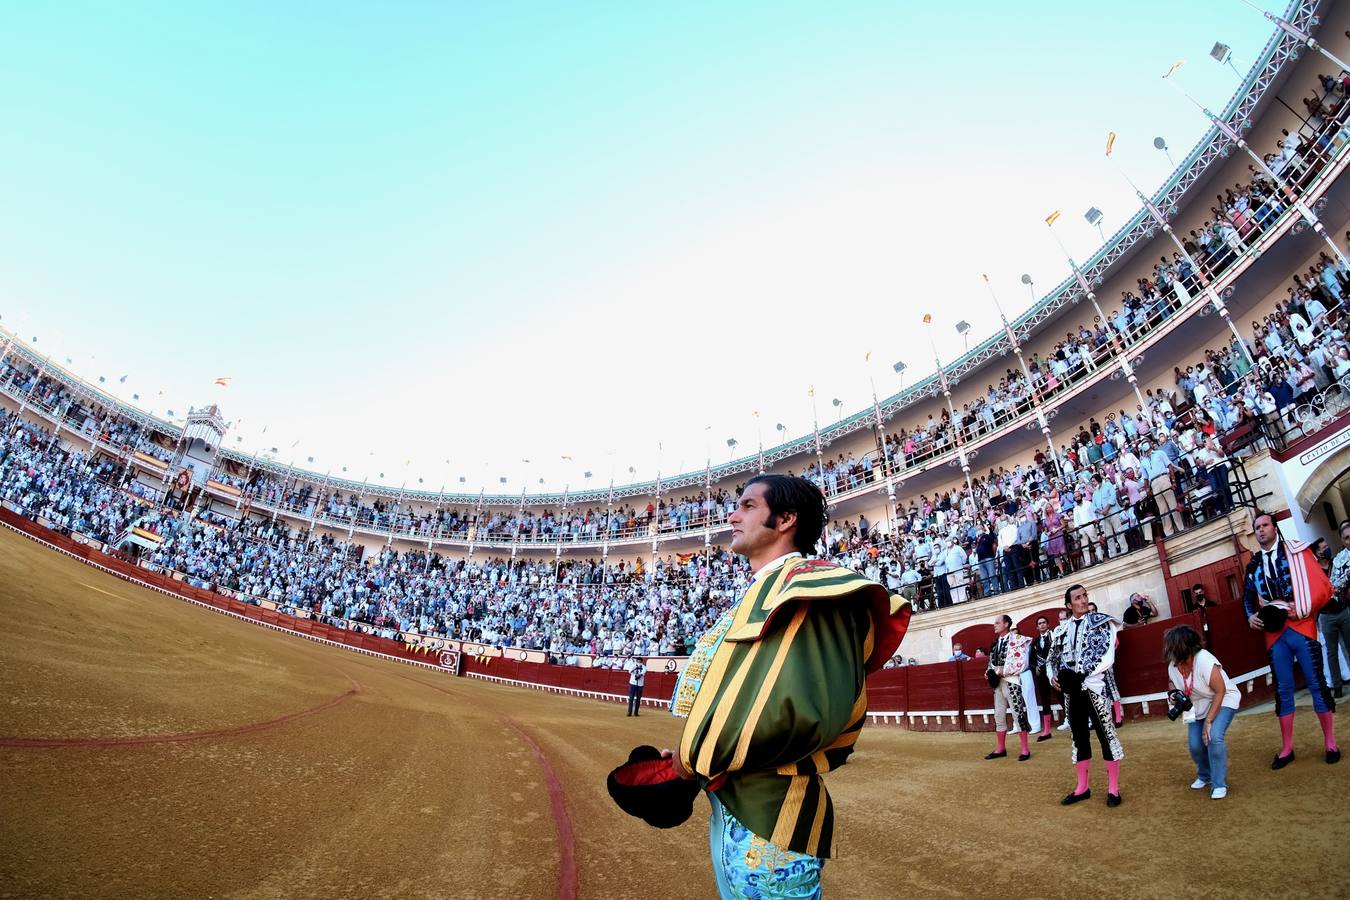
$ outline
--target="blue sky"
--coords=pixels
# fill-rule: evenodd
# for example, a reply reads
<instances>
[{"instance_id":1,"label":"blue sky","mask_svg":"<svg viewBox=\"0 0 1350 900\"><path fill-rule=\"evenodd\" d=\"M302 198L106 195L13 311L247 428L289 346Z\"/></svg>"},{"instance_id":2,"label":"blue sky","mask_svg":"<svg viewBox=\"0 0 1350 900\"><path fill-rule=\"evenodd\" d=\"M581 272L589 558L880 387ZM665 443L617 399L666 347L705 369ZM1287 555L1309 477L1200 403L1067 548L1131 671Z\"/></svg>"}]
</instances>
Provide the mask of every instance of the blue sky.
<instances>
[{"instance_id":1,"label":"blue sky","mask_svg":"<svg viewBox=\"0 0 1350 900\"><path fill-rule=\"evenodd\" d=\"M807 388L815 385L822 420L869 403L869 365L883 395L899 388L890 363L906 359L911 379L933 369L920 318L931 310L942 357L961 352L952 324L964 317L981 337L998 327L979 274L988 272L1010 314L1032 300L1017 277L1028 271L1042 293L1068 273L1041 220L1062 207L1060 234L1080 258L1101 243L1080 213L1096 204L1113 232L1138 206L1101 151L1112 129L1121 166L1151 190L1171 169L1151 140L1162 134L1179 162L1207 126L1159 77L1179 57L1185 88L1217 110L1237 87L1237 74L1206 56L1216 39L1230 44L1244 73L1271 34L1265 20L1235 0L1143 0L1123 7L1067 2L911 8L901 4L593 4L10 4L1 13L0 320L91 379L129 375L122 392L159 411L216 401L237 424L238 446L374 479L520 486L593 484L684 471L727 458L727 436L746 450L781 421L795 437L812 428Z\"/></svg>"}]
</instances>

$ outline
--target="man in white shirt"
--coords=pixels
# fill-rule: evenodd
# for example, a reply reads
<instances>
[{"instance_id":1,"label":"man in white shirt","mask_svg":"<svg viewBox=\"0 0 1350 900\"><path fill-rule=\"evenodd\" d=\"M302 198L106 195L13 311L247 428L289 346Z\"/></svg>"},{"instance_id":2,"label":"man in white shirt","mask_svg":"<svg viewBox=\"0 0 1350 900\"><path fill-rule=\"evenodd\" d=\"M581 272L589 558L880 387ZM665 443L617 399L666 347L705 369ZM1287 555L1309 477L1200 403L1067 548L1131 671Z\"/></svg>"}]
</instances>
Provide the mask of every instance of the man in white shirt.
<instances>
[{"instance_id":1,"label":"man in white shirt","mask_svg":"<svg viewBox=\"0 0 1350 900\"><path fill-rule=\"evenodd\" d=\"M642 661L635 657L631 657L625 667L629 672L628 709L627 716L632 717L638 716L645 682L646 666Z\"/></svg>"}]
</instances>

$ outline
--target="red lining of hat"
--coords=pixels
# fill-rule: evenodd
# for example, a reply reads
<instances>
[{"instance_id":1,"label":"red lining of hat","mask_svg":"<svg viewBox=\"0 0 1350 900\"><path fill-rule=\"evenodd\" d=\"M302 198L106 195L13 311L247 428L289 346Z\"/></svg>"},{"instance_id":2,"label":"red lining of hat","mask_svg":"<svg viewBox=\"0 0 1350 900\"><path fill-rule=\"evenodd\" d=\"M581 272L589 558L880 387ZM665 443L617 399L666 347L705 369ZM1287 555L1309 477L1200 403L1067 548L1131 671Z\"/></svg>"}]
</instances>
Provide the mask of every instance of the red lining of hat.
<instances>
[{"instance_id":1,"label":"red lining of hat","mask_svg":"<svg viewBox=\"0 0 1350 900\"><path fill-rule=\"evenodd\" d=\"M678 779L671 760L667 757L662 759L641 761L628 764L614 772L616 782L626 787L658 786Z\"/></svg>"}]
</instances>

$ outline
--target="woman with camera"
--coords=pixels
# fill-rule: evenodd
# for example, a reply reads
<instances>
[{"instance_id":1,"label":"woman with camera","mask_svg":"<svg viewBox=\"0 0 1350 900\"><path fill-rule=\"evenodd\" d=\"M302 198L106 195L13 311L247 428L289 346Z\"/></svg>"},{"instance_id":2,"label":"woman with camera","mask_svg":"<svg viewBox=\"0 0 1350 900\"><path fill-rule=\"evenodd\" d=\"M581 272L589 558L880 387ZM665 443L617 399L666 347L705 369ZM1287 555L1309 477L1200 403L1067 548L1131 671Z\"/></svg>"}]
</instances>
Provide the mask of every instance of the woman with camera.
<instances>
[{"instance_id":1,"label":"woman with camera","mask_svg":"<svg viewBox=\"0 0 1350 900\"><path fill-rule=\"evenodd\" d=\"M1191 787L1197 791L1211 786L1211 799L1223 799L1227 793L1226 775L1228 758L1226 732L1240 704L1240 693L1216 657L1204 648L1200 635L1190 625L1177 625L1164 634L1164 654L1172 689L1168 691L1169 703L1168 717L1172 720L1183 716L1187 724L1189 752L1197 767L1197 776Z\"/></svg>"}]
</instances>

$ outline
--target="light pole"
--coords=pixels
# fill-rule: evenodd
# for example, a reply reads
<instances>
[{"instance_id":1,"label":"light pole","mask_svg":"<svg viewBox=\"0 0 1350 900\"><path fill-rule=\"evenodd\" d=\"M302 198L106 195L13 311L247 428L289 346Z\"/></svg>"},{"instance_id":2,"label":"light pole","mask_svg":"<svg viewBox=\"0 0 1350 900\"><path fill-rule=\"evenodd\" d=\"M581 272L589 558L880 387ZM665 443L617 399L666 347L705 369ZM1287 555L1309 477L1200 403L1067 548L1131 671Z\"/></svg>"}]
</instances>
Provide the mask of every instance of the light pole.
<instances>
[{"instance_id":1,"label":"light pole","mask_svg":"<svg viewBox=\"0 0 1350 900\"><path fill-rule=\"evenodd\" d=\"M1217 116L1183 89L1171 76L1175 69L1164 78L1178 92L1198 108L1223 135L1251 158L1258 170L1276 186L1290 205L1294 206L1307 224L1330 248L1344 268L1350 268L1350 262L1333 239L1329 235L1319 218L1295 193L1287 181L1270 169L1261 155L1253 151L1238 131Z\"/></svg>"},{"instance_id":2,"label":"light pole","mask_svg":"<svg viewBox=\"0 0 1350 900\"><path fill-rule=\"evenodd\" d=\"M811 399L814 442L817 461L817 472L823 491L824 475L822 443L819 429L814 387L808 389L808 395Z\"/></svg>"},{"instance_id":3,"label":"light pole","mask_svg":"<svg viewBox=\"0 0 1350 900\"><path fill-rule=\"evenodd\" d=\"M1094 206L1089 208L1084 214L1084 218L1090 226L1095 226L1099 232L1102 242L1105 243L1105 237L1102 223L1104 219L1103 212Z\"/></svg>"},{"instance_id":4,"label":"light pole","mask_svg":"<svg viewBox=\"0 0 1350 900\"><path fill-rule=\"evenodd\" d=\"M1166 141L1163 137L1159 136L1154 138L1153 145L1156 149L1161 151L1165 154L1171 168L1175 171L1176 165L1171 155Z\"/></svg>"},{"instance_id":5,"label":"light pole","mask_svg":"<svg viewBox=\"0 0 1350 900\"><path fill-rule=\"evenodd\" d=\"M1334 64L1342 71L1350 71L1350 65L1340 59L1325 48L1307 33L1280 17L1266 11L1257 6L1249 0L1242 0L1246 5L1259 12L1269 21L1285 32L1311 49L1319 53Z\"/></svg>"},{"instance_id":6,"label":"light pole","mask_svg":"<svg viewBox=\"0 0 1350 900\"><path fill-rule=\"evenodd\" d=\"M1201 269L1199 265L1176 235L1167 219L1150 198L1143 193L1113 159L1112 152L1115 135L1113 131L1108 138L1106 150L1106 157L1135 191L1136 195L1144 205L1148 213L1173 243L1175 247L1193 268L1215 310L1226 323L1250 364L1254 367L1255 361L1250 350L1238 331L1225 304Z\"/></svg>"},{"instance_id":7,"label":"light pole","mask_svg":"<svg viewBox=\"0 0 1350 900\"><path fill-rule=\"evenodd\" d=\"M971 330L971 326L969 322L962 320L956 324L955 328L957 332L963 339L965 352L968 352L968 344L969 340L968 336Z\"/></svg>"},{"instance_id":8,"label":"light pole","mask_svg":"<svg viewBox=\"0 0 1350 900\"><path fill-rule=\"evenodd\" d=\"M929 329L930 345L933 350L941 392L946 402L959 463L965 477L969 496L974 497L971 479L969 458L964 447L964 436L951 398L950 384L940 361L932 334L932 314L925 314L923 321Z\"/></svg>"},{"instance_id":9,"label":"light pole","mask_svg":"<svg viewBox=\"0 0 1350 900\"><path fill-rule=\"evenodd\" d=\"M1221 64L1227 64L1240 78L1241 74L1234 64L1230 47L1222 42L1216 42L1212 48L1209 55L1217 62Z\"/></svg>"},{"instance_id":10,"label":"light pole","mask_svg":"<svg viewBox=\"0 0 1350 900\"><path fill-rule=\"evenodd\" d=\"M1061 461L1054 447L1044 403L1039 393L1034 387L1030 372L1025 360L1020 342L1015 332L1010 325L986 273L982 277L999 314L1006 335L1017 359L1026 381L1036 418L1041 431L1046 440L1050 456L1054 462L1057 473L1063 476Z\"/></svg>"}]
</instances>

